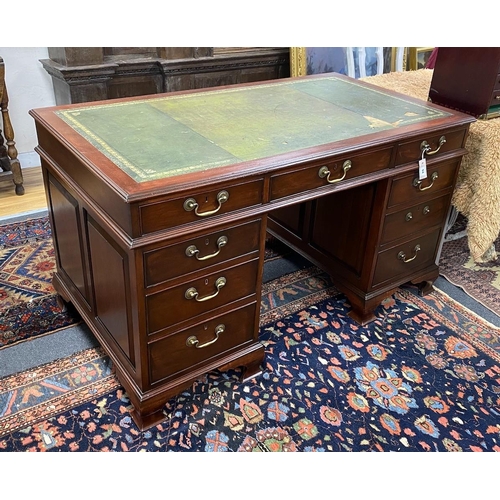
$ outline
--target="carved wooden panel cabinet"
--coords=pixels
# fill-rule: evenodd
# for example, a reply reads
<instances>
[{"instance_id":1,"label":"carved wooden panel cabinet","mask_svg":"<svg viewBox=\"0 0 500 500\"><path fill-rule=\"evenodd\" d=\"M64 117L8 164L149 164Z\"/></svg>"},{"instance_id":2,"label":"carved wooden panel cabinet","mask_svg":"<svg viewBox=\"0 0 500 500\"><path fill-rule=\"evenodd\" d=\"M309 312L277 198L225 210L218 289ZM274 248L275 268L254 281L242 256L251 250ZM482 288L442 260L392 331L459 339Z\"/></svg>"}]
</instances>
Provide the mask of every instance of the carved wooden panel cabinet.
<instances>
[{"instance_id":1,"label":"carved wooden panel cabinet","mask_svg":"<svg viewBox=\"0 0 500 500\"><path fill-rule=\"evenodd\" d=\"M145 47L53 47L49 49L49 59L41 60L43 67L51 75L57 104L78 103L167 92L201 88L282 78L290 76L289 47Z\"/></svg>"}]
</instances>

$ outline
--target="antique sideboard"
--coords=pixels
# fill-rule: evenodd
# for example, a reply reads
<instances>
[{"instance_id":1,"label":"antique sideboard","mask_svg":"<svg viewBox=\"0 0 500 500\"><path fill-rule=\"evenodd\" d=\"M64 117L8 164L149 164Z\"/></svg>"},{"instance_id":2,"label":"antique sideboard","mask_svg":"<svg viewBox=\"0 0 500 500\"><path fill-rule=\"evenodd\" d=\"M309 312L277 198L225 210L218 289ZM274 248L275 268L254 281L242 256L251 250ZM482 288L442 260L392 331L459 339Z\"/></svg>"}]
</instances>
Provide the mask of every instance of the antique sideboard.
<instances>
[{"instance_id":1,"label":"antique sideboard","mask_svg":"<svg viewBox=\"0 0 500 500\"><path fill-rule=\"evenodd\" d=\"M141 430L164 420L162 409L166 401L210 370L243 367L244 381L260 374L265 351L259 340L259 316L266 230L274 234L328 272L352 305L351 316L362 325L374 319L378 304L404 282L418 283L425 294L438 276L438 262L453 189L472 117L334 73L273 81L32 110L35 119L57 262L54 285L63 300L72 302L110 356L133 405L132 416Z\"/></svg>"}]
</instances>

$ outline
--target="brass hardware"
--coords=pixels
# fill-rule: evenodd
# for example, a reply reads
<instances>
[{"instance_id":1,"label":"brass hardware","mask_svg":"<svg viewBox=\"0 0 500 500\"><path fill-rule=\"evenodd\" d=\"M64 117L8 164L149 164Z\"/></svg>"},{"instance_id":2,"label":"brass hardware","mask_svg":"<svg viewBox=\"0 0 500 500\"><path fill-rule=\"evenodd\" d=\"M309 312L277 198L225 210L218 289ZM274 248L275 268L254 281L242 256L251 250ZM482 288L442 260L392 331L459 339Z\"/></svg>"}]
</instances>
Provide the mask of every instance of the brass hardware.
<instances>
[{"instance_id":1,"label":"brass hardware","mask_svg":"<svg viewBox=\"0 0 500 500\"><path fill-rule=\"evenodd\" d=\"M417 254L421 249L420 245L417 244L414 248L414 255L412 258L406 259L406 256L404 252L402 251L401 250L398 254L398 259L403 261L404 263L408 263L412 261L416 258Z\"/></svg>"},{"instance_id":2,"label":"brass hardware","mask_svg":"<svg viewBox=\"0 0 500 500\"><path fill-rule=\"evenodd\" d=\"M347 172L351 169L352 165L352 163L350 160L346 160L343 164L343 176L340 178L330 180L329 176L330 176L331 172L329 171L328 167L324 166L320 168L318 174L320 178L324 178L326 177L327 182L331 184L337 183L345 179Z\"/></svg>"},{"instance_id":3,"label":"brass hardware","mask_svg":"<svg viewBox=\"0 0 500 500\"><path fill-rule=\"evenodd\" d=\"M226 278L220 277L215 281L216 292L210 295L205 296L200 298L197 290L193 287L189 288L185 293L185 299L194 299L198 302L203 302L211 299L217 296L221 288L226 285Z\"/></svg>"},{"instance_id":4,"label":"brass hardware","mask_svg":"<svg viewBox=\"0 0 500 500\"><path fill-rule=\"evenodd\" d=\"M439 173L435 172L431 175L431 184L426 187L421 187L422 181L417 178L415 178L413 182L413 186L418 188L421 191L425 191L429 189L433 186L434 182L434 181L438 179L438 174Z\"/></svg>"},{"instance_id":5,"label":"brass hardware","mask_svg":"<svg viewBox=\"0 0 500 500\"><path fill-rule=\"evenodd\" d=\"M214 332L215 334L215 338L210 341L200 345L199 342L198 338L195 336L190 336L186 341L186 345L190 347L193 346L197 348L198 349L204 348L211 345L217 341L219 337L219 335L223 333L225 330L225 324L221 324L216 327Z\"/></svg>"},{"instance_id":6,"label":"brass hardware","mask_svg":"<svg viewBox=\"0 0 500 500\"><path fill-rule=\"evenodd\" d=\"M199 251L195 245L191 245L187 247L185 252L188 257L194 256L199 261L204 261L212 258L220 254L222 248L227 244L228 240L227 236L222 236L217 239L217 244L218 250L211 254L207 255L203 257L199 257Z\"/></svg>"},{"instance_id":7,"label":"brass hardware","mask_svg":"<svg viewBox=\"0 0 500 500\"><path fill-rule=\"evenodd\" d=\"M495 97L496 100L500 100L500 95L498 95L496 96Z\"/></svg>"},{"instance_id":8,"label":"brass hardware","mask_svg":"<svg viewBox=\"0 0 500 500\"><path fill-rule=\"evenodd\" d=\"M408 221L412 220L413 218L413 216L411 212L408 212L406 215L405 220Z\"/></svg>"},{"instance_id":9,"label":"brass hardware","mask_svg":"<svg viewBox=\"0 0 500 500\"><path fill-rule=\"evenodd\" d=\"M430 208L429 206L425 206L423 209L423 214L426 215L429 213L430 213Z\"/></svg>"},{"instance_id":10,"label":"brass hardware","mask_svg":"<svg viewBox=\"0 0 500 500\"><path fill-rule=\"evenodd\" d=\"M195 214L200 217L205 217L217 213L220 209L223 203L227 201L229 197L229 193L224 190L218 193L216 198L219 205L216 209L210 211L204 212L198 212L198 204L194 198L189 198L184 201L183 207L185 211L190 211L194 210Z\"/></svg>"},{"instance_id":11,"label":"brass hardware","mask_svg":"<svg viewBox=\"0 0 500 500\"><path fill-rule=\"evenodd\" d=\"M438 146L434 151L431 151L431 147L428 142L424 140L421 144L420 147L422 154L422 159L426 153L428 155L433 155L437 153L446 142L446 137L444 136L439 137Z\"/></svg>"}]
</instances>

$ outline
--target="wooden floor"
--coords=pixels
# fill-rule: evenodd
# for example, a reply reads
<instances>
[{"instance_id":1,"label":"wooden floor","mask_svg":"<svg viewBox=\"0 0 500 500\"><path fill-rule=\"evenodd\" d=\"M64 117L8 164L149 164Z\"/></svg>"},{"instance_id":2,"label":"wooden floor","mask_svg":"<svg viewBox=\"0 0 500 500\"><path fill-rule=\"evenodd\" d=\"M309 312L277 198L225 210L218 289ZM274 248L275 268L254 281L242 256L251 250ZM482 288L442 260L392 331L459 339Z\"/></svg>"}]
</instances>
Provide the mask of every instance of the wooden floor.
<instances>
[{"instance_id":1,"label":"wooden floor","mask_svg":"<svg viewBox=\"0 0 500 500\"><path fill-rule=\"evenodd\" d=\"M23 176L23 183L25 190L25 194L20 196L15 194L14 185L11 180L7 180L0 182L0 219L11 216L28 212L41 210L47 208L46 199L43 184L41 169L40 167L31 167L22 170Z\"/></svg>"}]
</instances>

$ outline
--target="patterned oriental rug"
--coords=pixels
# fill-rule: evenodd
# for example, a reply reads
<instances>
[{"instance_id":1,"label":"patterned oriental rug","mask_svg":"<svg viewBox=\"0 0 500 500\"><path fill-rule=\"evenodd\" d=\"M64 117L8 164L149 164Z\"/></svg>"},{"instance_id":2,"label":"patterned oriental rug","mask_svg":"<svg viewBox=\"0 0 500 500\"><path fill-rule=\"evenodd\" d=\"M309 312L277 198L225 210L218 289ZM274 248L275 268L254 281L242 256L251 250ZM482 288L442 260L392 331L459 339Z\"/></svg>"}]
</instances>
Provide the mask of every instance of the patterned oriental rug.
<instances>
[{"instance_id":1,"label":"patterned oriental rug","mask_svg":"<svg viewBox=\"0 0 500 500\"><path fill-rule=\"evenodd\" d=\"M438 291L425 300L416 296L409 290L401 290L379 308L377 320L364 327L353 324L347 315L349 308L343 295L316 287L327 282L301 271L282 278L282 287L266 288L268 299L305 294L303 285L312 279L311 293L329 296L290 314L290 303L285 314L262 324L261 337L266 353L263 375L244 384L238 381L238 372L211 372L165 405L165 422L141 433L129 416L130 404L126 394L115 377L109 360L100 349L90 349L67 358L0 380L0 451L201 451L205 452L350 451L500 451L500 332Z\"/></svg>"},{"instance_id":2,"label":"patterned oriental rug","mask_svg":"<svg viewBox=\"0 0 500 500\"><path fill-rule=\"evenodd\" d=\"M467 236L467 219L460 214L445 241L440 260L440 274L454 285L464 290L467 294L500 317L500 261L496 258L483 263L475 262L470 253ZM500 237L498 237L493 245L497 255L500 255Z\"/></svg>"},{"instance_id":3,"label":"patterned oriental rug","mask_svg":"<svg viewBox=\"0 0 500 500\"><path fill-rule=\"evenodd\" d=\"M304 267L263 284L261 337L266 353L263 375L244 384L239 382L238 371L210 373L165 404L165 422L145 432L138 431L129 414L130 402L115 376L110 361L101 349L89 349L33 369L0 379L0 451L200 451L204 452L351 451L500 451L500 331L438 290L424 298L418 297L412 288L401 289L377 309L377 320L363 327L355 324L348 317L349 303L333 286L328 276L315 267ZM266 261L281 257L271 247L266 253Z\"/></svg>"},{"instance_id":4,"label":"patterned oriental rug","mask_svg":"<svg viewBox=\"0 0 500 500\"><path fill-rule=\"evenodd\" d=\"M50 226L47 217L43 217L0 226L0 349L47 333L76 324L81 321L77 313L70 308L63 311L57 303L55 291L51 284L52 274L56 267Z\"/></svg>"}]
</instances>

